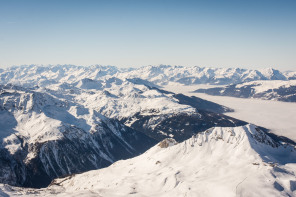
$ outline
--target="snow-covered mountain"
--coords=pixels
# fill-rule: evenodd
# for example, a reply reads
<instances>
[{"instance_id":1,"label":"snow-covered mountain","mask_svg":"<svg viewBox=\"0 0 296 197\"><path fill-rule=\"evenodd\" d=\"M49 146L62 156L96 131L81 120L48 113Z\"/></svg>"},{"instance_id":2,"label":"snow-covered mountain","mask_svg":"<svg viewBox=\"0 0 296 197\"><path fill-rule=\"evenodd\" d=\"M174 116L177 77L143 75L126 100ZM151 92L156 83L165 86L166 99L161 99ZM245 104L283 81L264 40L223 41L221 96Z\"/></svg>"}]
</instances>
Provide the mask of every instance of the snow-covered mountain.
<instances>
[{"instance_id":1,"label":"snow-covered mountain","mask_svg":"<svg viewBox=\"0 0 296 197\"><path fill-rule=\"evenodd\" d=\"M289 71L285 72L281 72L278 70L270 68L266 69L255 70L235 68L217 68L199 67L169 66L165 65L155 66L146 66L139 68L134 68L124 69L111 66L91 66L87 67L70 65L59 65L43 66L32 65L26 66L13 67L1 70L0 71L0 83L4 84L7 83L11 83L24 86L25 85L30 86L35 85L42 86L62 82L73 83L81 80L87 78L94 80L98 80L108 78L112 76L122 79L131 78L138 78L146 80L158 85L163 85L172 82L176 82L187 85L194 84L220 84L225 85L252 81L257 80L289 80L296 79L296 72Z\"/></svg>"},{"instance_id":2,"label":"snow-covered mountain","mask_svg":"<svg viewBox=\"0 0 296 197\"><path fill-rule=\"evenodd\" d=\"M127 79L123 80L113 77L102 80L94 80L86 78L73 83L57 83L44 85L40 87L36 86L31 88L16 86L11 84L5 85L0 85L0 110L1 114L0 127L1 152L0 161L0 182L8 183L14 185L39 187L48 185L52 179L61 176L106 167L118 159L129 158L139 154L149 148L157 142L169 136L175 138L178 142L189 138L194 134L215 125L225 126L243 125L247 123L214 112L222 112L231 110L217 104L193 97L189 97L160 90L154 85L146 81L138 79Z\"/></svg>"},{"instance_id":3,"label":"snow-covered mountain","mask_svg":"<svg viewBox=\"0 0 296 197\"><path fill-rule=\"evenodd\" d=\"M187 85L196 84L218 84L222 85L229 84L244 82L258 80L286 80L288 79L284 74L277 70L271 68L258 70L254 70L235 68L219 68L197 67L171 66L160 65L162 66L148 66L144 67L120 74L120 76L129 77L139 77L150 81L157 84L162 85L166 84L170 82L176 82Z\"/></svg>"},{"instance_id":4,"label":"snow-covered mountain","mask_svg":"<svg viewBox=\"0 0 296 197\"><path fill-rule=\"evenodd\" d=\"M58 97L66 98L68 100L73 100L78 103L94 110L110 118L117 119L127 126L142 132L151 137L157 140L161 140L169 136L174 138L178 141L184 140L192 136L193 134L216 125L223 126L233 126L246 124L245 122L234 119L218 113L226 112L232 110L223 106L194 97L190 97L161 90L146 81L138 79L127 79L123 80L114 77L104 80L98 80L84 79L72 84L54 84L42 89L42 91L47 92Z\"/></svg>"},{"instance_id":5,"label":"snow-covered mountain","mask_svg":"<svg viewBox=\"0 0 296 197\"><path fill-rule=\"evenodd\" d=\"M225 69L171 66L149 66L136 69L121 69L109 66L96 66L86 67L66 65L48 66L49 67L31 65L16 67L0 70L0 183L6 183L11 185L37 187L47 186L54 178L106 167L118 160L133 157L143 152L158 142L169 137L176 142L182 142L203 131L213 127L231 127L247 125L246 122L223 115L222 113L232 111L228 108L196 97L191 97L162 90L160 85L168 83L172 81L186 84L199 83L227 84L258 79L268 80L273 79L284 84L287 75L273 69L259 71L240 69ZM255 127L250 126L241 128L252 133ZM183 157L175 152L178 160L182 161ZM155 146L151 151L159 149ZM221 145L221 150L226 147ZM205 132L202 136L208 136ZM186 140L185 144L191 142Z\"/></svg>"},{"instance_id":6,"label":"snow-covered mountain","mask_svg":"<svg viewBox=\"0 0 296 197\"><path fill-rule=\"evenodd\" d=\"M50 84L68 82L66 83L71 83L76 82L85 78L96 79L102 78L106 76L111 76L121 71L117 68L112 66L90 66L88 67L69 65L40 66L34 65L30 65L28 66L22 66L10 67L0 72L0 80L2 84L12 83L13 84L23 86L27 86L31 87L36 85L41 86L46 86Z\"/></svg>"},{"instance_id":7,"label":"snow-covered mountain","mask_svg":"<svg viewBox=\"0 0 296 197\"><path fill-rule=\"evenodd\" d=\"M254 125L247 125L242 127L232 127L224 128L218 127L212 128L189 139L181 143L177 143L172 139L166 139L143 154L137 157L131 159L119 161L106 168L88 172L54 180L48 188L38 190L30 189L26 189L0 185L2 195L18 196L19 195L28 196L32 195L37 196L155 196L201 196L205 197L216 196L296 196L296 154L295 146L284 142L270 136Z\"/></svg>"},{"instance_id":8,"label":"snow-covered mountain","mask_svg":"<svg viewBox=\"0 0 296 197\"><path fill-rule=\"evenodd\" d=\"M223 96L229 96L245 98L258 98L268 100L275 100L289 102L296 102L296 80L283 81L275 80L269 81L255 81L243 83L239 84L229 85L225 87L214 88L204 89L199 89L194 92L204 93L212 95Z\"/></svg>"},{"instance_id":9,"label":"snow-covered mountain","mask_svg":"<svg viewBox=\"0 0 296 197\"><path fill-rule=\"evenodd\" d=\"M10 85L0 86L0 153L0 182L14 185L40 187L48 185L53 178L100 168L105 167L120 159L130 158L139 154L146 150L157 142L142 133L126 126L115 119L109 119L93 109L70 100L62 99L41 91L24 88Z\"/></svg>"}]
</instances>

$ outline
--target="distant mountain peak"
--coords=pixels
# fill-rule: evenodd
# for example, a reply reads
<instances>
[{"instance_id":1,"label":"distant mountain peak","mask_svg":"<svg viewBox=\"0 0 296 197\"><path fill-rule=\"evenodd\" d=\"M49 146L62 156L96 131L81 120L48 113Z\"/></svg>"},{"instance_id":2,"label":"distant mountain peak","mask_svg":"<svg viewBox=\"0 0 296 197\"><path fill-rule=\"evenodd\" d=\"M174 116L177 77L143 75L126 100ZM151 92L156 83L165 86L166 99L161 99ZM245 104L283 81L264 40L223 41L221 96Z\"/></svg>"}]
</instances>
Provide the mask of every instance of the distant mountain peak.
<instances>
[{"instance_id":1,"label":"distant mountain peak","mask_svg":"<svg viewBox=\"0 0 296 197\"><path fill-rule=\"evenodd\" d=\"M175 82L188 85L191 84L217 84L224 85L244 82L256 80L287 80L296 78L296 72L282 72L273 68L261 69L256 70L236 68L223 68L201 67L197 66L191 67L179 66L161 65L155 66L151 65L138 68L118 68L114 66L105 66L97 65L82 67L84 66L64 65L51 65L47 66L39 65L27 65L25 66L19 66L6 68L1 71L0 80L1 84L9 83L20 84L29 86L36 85L40 85L42 86L50 84L56 81L76 82L85 78L97 80L113 77L116 77L120 79L133 78L140 78L158 85L166 84L169 82Z\"/></svg>"}]
</instances>

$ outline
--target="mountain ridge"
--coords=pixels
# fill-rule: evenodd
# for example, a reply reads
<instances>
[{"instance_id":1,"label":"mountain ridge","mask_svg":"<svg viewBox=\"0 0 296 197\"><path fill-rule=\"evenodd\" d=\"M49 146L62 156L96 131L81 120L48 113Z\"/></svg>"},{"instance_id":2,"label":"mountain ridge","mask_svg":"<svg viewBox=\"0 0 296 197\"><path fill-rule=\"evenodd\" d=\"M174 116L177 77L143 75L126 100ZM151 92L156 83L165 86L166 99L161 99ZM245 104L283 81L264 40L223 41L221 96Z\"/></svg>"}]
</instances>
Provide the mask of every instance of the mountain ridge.
<instances>
[{"instance_id":1,"label":"mountain ridge","mask_svg":"<svg viewBox=\"0 0 296 197\"><path fill-rule=\"evenodd\" d=\"M238 127L214 127L196 135L189 139L181 143L176 143L174 140L166 139L139 156L131 159L119 161L106 168L87 172L70 176L65 178L55 179L48 188L37 190L0 186L3 192L12 196L33 194L37 196L65 196L69 195L74 196L132 196L178 196L182 195L191 196L199 195L209 197L221 194L229 196L263 196L267 194L270 196L291 196L295 195L296 189L296 170L295 159L296 157L295 146L287 144L281 141L276 141L271 138L263 131L254 125L249 125Z\"/></svg>"},{"instance_id":2,"label":"mountain ridge","mask_svg":"<svg viewBox=\"0 0 296 197\"><path fill-rule=\"evenodd\" d=\"M115 77L122 79L129 78L140 78L149 81L158 85L164 85L170 82L175 82L187 85L194 84L214 84L227 85L237 83L247 82L257 80L289 80L296 79L296 72L292 71L281 72L281 71L271 68L254 70L250 69L232 68L220 68L202 67L194 66L196 67L174 66L165 65L153 66L146 66L138 68L118 68L114 66L104 66L96 65L87 67L70 65L52 65L46 66L29 65L25 66L19 66L3 69L0 75L0 83L4 84L9 83L20 84L29 86L36 85L42 86L43 85L53 84L57 82L66 82L73 83L84 78L89 78L93 80Z\"/></svg>"}]
</instances>

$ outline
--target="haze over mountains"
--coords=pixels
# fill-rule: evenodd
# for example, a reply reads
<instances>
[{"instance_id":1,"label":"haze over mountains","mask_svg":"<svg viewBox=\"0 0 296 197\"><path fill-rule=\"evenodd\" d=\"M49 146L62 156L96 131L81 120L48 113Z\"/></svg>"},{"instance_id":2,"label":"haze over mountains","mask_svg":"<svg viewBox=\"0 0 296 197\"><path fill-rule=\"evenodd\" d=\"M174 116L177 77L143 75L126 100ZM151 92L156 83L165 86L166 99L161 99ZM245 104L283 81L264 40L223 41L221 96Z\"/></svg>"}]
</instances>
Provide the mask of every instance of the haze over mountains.
<instances>
[{"instance_id":1,"label":"haze over mountains","mask_svg":"<svg viewBox=\"0 0 296 197\"><path fill-rule=\"evenodd\" d=\"M194 196L198 193L208 196L213 196L209 189L214 184L221 184L221 180L237 182L239 178L244 178L242 169L251 169L248 183L236 191L233 184L224 184L221 189L231 196L236 194L253 195L255 191L247 191L256 187L256 181L262 183L263 191L257 191L258 197L262 194L294 196L296 190L295 173L295 141L268 133L267 130L227 116L222 113L233 111L230 108L195 97L190 97L161 89L162 84L179 83L184 85L201 84L226 85L225 93L229 87L243 88L246 83L252 85L256 88L260 88L260 84L273 84L272 89L285 87L296 79L296 72L283 72L273 69L252 70L235 68L231 69L172 66L152 66L124 69L111 66L94 66L86 67L69 65L43 66L32 65L7 68L0 71L0 141L0 183L29 187L45 187L54 181L48 189L40 190L15 190L9 186L0 186L0 195L8 195L28 194L32 191L40 195L90 195L89 191L94 189L94 195L120 196L124 195L153 196L167 195L175 192ZM55 178L107 167L116 161L137 156L148 150L145 154L130 160L122 161L105 169L59 180ZM164 150L154 145L167 138L172 138L162 143L177 144ZM148 163L142 175L140 172L144 163ZM240 175L235 181L230 177L236 173ZM82 188L81 184L87 182L89 176L94 177ZM216 168L222 173L218 176L213 172ZM203 183L203 189L193 187ZM150 187L155 180L158 186ZM117 184L109 180L118 179ZM196 177L188 172L197 173ZM295 94L292 88L290 94ZM152 164L149 158L154 158ZM113 170L121 172L115 174ZM105 173L109 175L100 176ZM209 172L207 177L205 172Z\"/></svg>"}]
</instances>

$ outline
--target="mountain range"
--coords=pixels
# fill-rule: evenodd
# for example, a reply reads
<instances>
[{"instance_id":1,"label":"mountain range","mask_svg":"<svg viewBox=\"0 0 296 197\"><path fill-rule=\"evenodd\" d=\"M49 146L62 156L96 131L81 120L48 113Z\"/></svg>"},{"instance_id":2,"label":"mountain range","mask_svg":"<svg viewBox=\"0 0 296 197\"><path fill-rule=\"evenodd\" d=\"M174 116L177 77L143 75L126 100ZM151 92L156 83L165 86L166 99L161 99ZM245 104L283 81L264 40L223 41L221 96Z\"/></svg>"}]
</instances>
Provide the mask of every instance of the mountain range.
<instances>
[{"instance_id":1,"label":"mountain range","mask_svg":"<svg viewBox=\"0 0 296 197\"><path fill-rule=\"evenodd\" d=\"M1 115L0 126L1 151L0 162L0 182L12 185L28 187L45 187L55 178L72 174L105 167L120 159L130 158L140 154L158 142L170 136L179 142L185 140L195 134L213 126L233 126L246 124L245 122L220 114L232 110L223 106L194 97L190 97L161 90L144 80L136 79L127 79L123 80L113 77L108 79L96 80L85 78L72 84L63 82L48 85L29 87L24 87L11 84L0 85L0 111Z\"/></svg>"},{"instance_id":2,"label":"mountain range","mask_svg":"<svg viewBox=\"0 0 296 197\"><path fill-rule=\"evenodd\" d=\"M138 68L119 68L111 66L91 66L87 67L67 65L43 66L32 65L13 67L0 70L0 196L30 195L91 196L125 196L129 195L144 196L186 195L217 196L221 191L228 195L261 196L266 193L272 196L294 196L296 191L295 142L287 138L274 135L264 128L222 114L233 109L193 96L188 96L164 90L161 86L173 82L185 85L204 84L227 85L221 89L213 90L232 96L230 92L243 92L234 96L250 98L259 94L271 100L269 87L273 88L273 96L284 96L281 92L293 94L296 72L283 72L273 69L252 70L235 68L231 69L172 66L149 66ZM291 91L284 91L283 88L290 88ZM209 189L218 186L216 191ZM260 185L261 190L255 188ZM293 99L293 96L285 98Z\"/></svg>"},{"instance_id":3,"label":"mountain range","mask_svg":"<svg viewBox=\"0 0 296 197\"><path fill-rule=\"evenodd\" d=\"M28 65L26 66L18 66L0 70L0 83L4 84L11 83L18 85L27 86L37 85L42 86L62 82L73 83L86 78L94 80L109 78L112 76L120 79L133 78L138 78L149 81L158 85L164 85L170 82L175 82L187 85L194 84L215 84L226 85L252 81L259 80L291 80L296 79L296 71L290 71L282 72L272 68L254 70L250 69L232 68L219 68L197 67L171 66L167 65L153 66L146 66L138 68L119 68L112 66L102 66L98 65L86 67L82 66L66 65L52 65L46 66Z\"/></svg>"}]
</instances>

